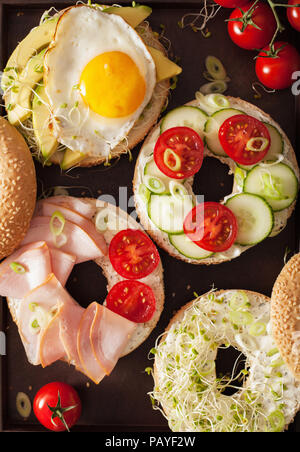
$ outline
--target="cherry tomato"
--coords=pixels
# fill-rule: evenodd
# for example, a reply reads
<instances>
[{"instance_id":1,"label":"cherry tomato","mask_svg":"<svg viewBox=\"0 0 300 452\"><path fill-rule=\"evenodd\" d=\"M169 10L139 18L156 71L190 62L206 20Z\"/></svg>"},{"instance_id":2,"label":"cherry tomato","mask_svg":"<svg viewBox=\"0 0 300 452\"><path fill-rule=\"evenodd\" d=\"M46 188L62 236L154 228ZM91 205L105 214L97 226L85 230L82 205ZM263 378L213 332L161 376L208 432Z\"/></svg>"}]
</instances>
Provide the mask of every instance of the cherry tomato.
<instances>
[{"instance_id":1,"label":"cherry tomato","mask_svg":"<svg viewBox=\"0 0 300 452\"><path fill-rule=\"evenodd\" d=\"M184 224L184 232L190 239L200 247L208 251L219 252L229 249L233 244L237 235L237 222L235 216L232 211L223 205L215 202L205 202L194 207L189 213L185 219Z\"/></svg>"},{"instance_id":2,"label":"cherry tomato","mask_svg":"<svg viewBox=\"0 0 300 452\"><path fill-rule=\"evenodd\" d=\"M151 288L145 284L135 280L123 280L113 286L109 292L106 299L106 304L107 308L135 323L144 323L150 320L155 312L156 302L154 294Z\"/></svg>"},{"instance_id":3,"label":"cherry tomato","mask_svg":"<svg viewBox=\"0 0 300 452\"><path fill-rule=\"evenodd\" d=\"M109 247L109 255L110 261L117 273L127 279L138 279L143 278L153 272L159 263L160 257L156 247L148 236L140 230L127 229L121 231L114 236Z\"/></svg>"},{"instance_id":4,"label":"cherry tomato","mask_svg":"<svg viewBox=\"0 0 300 452\"><path fill-rule=\"evenodd\" d=\"M277 41L279 42L274 43L274 48L276 53L275 57L269 57L270 48L269 46L265 47L259 54L256 60L256 64L255 68L256 74L260 82L267 87L273 89L284 89L289 87L293 84L292 74L300 69L300 55L294 46L286 42Z\"/></svg>"},{"instance_id":5,"label":"cherry tomato","mask_svg":"<svg viewBox=\"0 0 300 452\"><path fill-rule=\"evenodd\" d=\"M249 1L247 0L214 0L215 2L221 6L228 8L234 8L242 6Z\"/></svg>"},{"instance_id":6,"label":"cherry tomato","mask_svg":"<svg viewBox=\"0 0 300 452\"><path fill-rule=\"evenodd\" d=\"M300 7L287 7L287 17L289 22L292 27L298 31L300 31ZM288 3L288 5L293 5L300 4L300 1L298 0L289 0Z\"/></svg>"},{"instance_id":7,"label":"cherry tomato","mask_svg":"<svg viewBox=\"0 0 300 452\"><path fill-rule=\"evenodd\" d=\"M49 383L42 387L36 394L33 403L33 408L35 415L41 424L45 426L48 430L59 431L69 430L78 420L81 414L81 402L77 391L71 386L65 383L56 381Z\"/></svg>"},{"instance_id":8,"label":"cherry tomato","mask_svg":"<svg viewBox=\"0 0 300 452\"><path fill-rule=\"evenodd\" d=\"M203 142L199 135L192 129L188 127L175 127L167 130L161 134L156 143L154 151L154 159L158 167L163 173L169 177L177 179L183 179L191 176L198 172L202 165L203 161L203 151L204 147Z\"/></svg>"},{"instance_id":9,"label":"cherry tomato","mask_svg":"<svg viewBox=\"0 0 300 452\"><path fill-rule=\"evenodd\" d=\"M270 146L271 140L269 132L265 125L257 119L251 116L240 114L229 118L219 127L219 139L222 146L227 155L233 159L234 161L243 165L252 165L262 160L267 153Z\"/></svg>"},{"instance_id":10,"label":"cherry tomato","mask_svg":"<svg viewBox=\"0 0 300 452\"><path fill-rule=\"evenodd\" d=\"M240 8L236 8L231 14L228 23L228 32L230 37L235 44L242 48L250 50L263 48L270 43L275 32L276 28L276 20L270 7L266 3L258 2L254 7L251 15L251 8L254 2L250 2Z\"/></svg>"}]
</instances>

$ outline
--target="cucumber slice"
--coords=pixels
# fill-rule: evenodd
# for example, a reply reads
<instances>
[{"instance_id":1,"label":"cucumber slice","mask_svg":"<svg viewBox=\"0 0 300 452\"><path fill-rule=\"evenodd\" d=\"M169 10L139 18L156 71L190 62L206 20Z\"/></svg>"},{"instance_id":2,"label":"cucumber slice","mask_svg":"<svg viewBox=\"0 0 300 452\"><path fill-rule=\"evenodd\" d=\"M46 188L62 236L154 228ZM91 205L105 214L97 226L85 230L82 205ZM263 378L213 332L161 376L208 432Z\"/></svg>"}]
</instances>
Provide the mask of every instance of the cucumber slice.
<instances>
[{"instance_id":1,"label":"cucumber slice","mask_svg":"<svg viewBox=\"0 0 300 452\"><path fill-rule=\"evenodd\" d=\"M279 155L283 154L284 144L283 137L276 127L270 124L266 123L264 123L267 128L269 132L271 141L269 150L264 159L264 161L272 160L276 161ZM246 170L247 171L249 171L255 167L257 165L243 165L236 163L239 167Z\"/></svg>"},{"instance_id":2,"label":"cucumber slice","mask_svg":"<svg viewBox=\"0 0 300 452\"><path fill-rule=\"evenodd\" d=\"M297 196L298 190L298 180L293 170L287 165L283 163L278 163L267 167L256 165L248 174L244 183L244 190L245 192L259 195L265 199L270 205L274 211L280 211L288 207L293 203Z\"/></svg>"},{"instance_id":3,"label":"cucumber slice","mask_svg":"<svg viewBox=\"0 0 300 452\"><path fill-rule=\"evenodd\" d=\"M186 196L180 201L169 195L158 195L152 194L148 206L148 214L153 223L162 231L173 234L179 234L183 233L183 223L186 216L193 207L192 196Z\"/></svg>"},{"instance_id":4,"label":"cucumber slice","mask_svg":"<svg viewBox=\"0 0 300 452\"><path fill-rule=\"evenodd\" d=\"M222 125L225 120L235 115L239 114L243 114L245 113L237 109L229 108L219 110L211 115L208 119L204 127L205 143L209 150L215 155L228 157L220 143L218 136L220 126Z\"/></svg>"},{"instance_id":5,"label":"cucumber slice","mask_svg":"<svg viewBox=\"0 0 300 452\"><path fill-rule=\"evenodd\" d=\"M162 120L160 128L162 133L167 130L173 127L189 127L196 131L200 136L203 140L204 132L204 126L208 118L208 116L204 111L197 107L189 106L183 106L175 109L169 112Z\"/></svg>"},{"instance_id":6,"label":"cucumber slice","mask_svg":"<svg viewBox=\"0 0 300 452\"><path fill-rule=\"evenodd\" d=\"M198 260L207 258L214 254L214 253L205 250L201 248L197 245L191 240L190 240L188 236L184 234L169 235L169 239L171 244L176 248L179 253L189 258Z\"/></svg>"},{"instance_id":7,"label":"cucumber slice","mask_svg":"<svg viewBox=\"0 0 300 452\"><path fill-rule=\"evenodd\" d=\"M258 195L246 193L238 194L228 199L226 206L235 214L238 225L238 232L236 240L236 243L243 246L255 245L268 237L272 230L274 222L274 218L272 210L268 203Z\"/></svg>"},{"instance_id":8,"label":"cucumber slice","mask_svg":"<svg viewBox=\"0 0 300 452\"><path fill-rule=\"evenodd\" d=\"M170 178L160 171L155 162L152 158L146 165L144 169L144 175L148 176L153 176L160 179L164 184L165 186L165 190L162 194L169 194L170 192L170 188L169 186L171 181L175 180L171 178Z\"/></svg>"}]
</instances>

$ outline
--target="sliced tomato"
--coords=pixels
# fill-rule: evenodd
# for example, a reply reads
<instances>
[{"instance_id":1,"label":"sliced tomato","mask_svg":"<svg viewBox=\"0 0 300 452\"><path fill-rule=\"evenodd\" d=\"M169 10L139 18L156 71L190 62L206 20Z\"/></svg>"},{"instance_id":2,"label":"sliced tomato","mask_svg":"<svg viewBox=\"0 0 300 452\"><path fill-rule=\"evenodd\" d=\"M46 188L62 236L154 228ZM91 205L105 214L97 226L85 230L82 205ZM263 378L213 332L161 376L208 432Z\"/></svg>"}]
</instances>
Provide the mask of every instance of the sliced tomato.
<instances>
[{"instance_id":1,"label":"sliced tomato","mask_svg":"<svg viewBox=\"0 0 300 452\"><path fill-rule=\"evenodd\" d=\"M262 160L268 152L271 142L270 135L266 126L259 120L251 116L242 114L233 116L224 121L219 130L219 139L222 146L227 155L232 158L236 162L245 165L252 165Z\"/></svg>"},{"instance_id":2,"label":"sliced tomato","mask_svg":"<svg viewBox=\"0 0 300 452\"><path fill-rule=\"evenodd\" d=\"M183 179L191 176L198 172L202 165L203 161L203 152L204 146L201 137L192 129L188 127L175 127L167 130L161 134L156 143L154 151L154 159L157 166L163 173L169 177L177 179Z\"/></svg>"},{"instance_id":3,"label":"sliced tomato","mask_svg":"<svg viewBox=\"0 0 300 452\"><path fill-rule=\"evenodd\" d=\"M155 311L156 303L155 296L151 288L147 285L139 281L131 280L123 280L113 286L111 290L110 290L106 299L106 304L107 308L135 323L145 323L151 319Z\"/></svg>"},{"instance_id":4,"label":"sliced tomato","mask_svg":"<svg viewBox=\"0 0 300 452\"><path fill-rule=\"evenodd\" d=\"M127 279L140 279L145 277L152 273L158 265L160 260L160 257L156 247L148 236L140 230L127 229L121 231L114 236L109 247L109 256L112 266L118 274Z\"/></svg>"},{"instance_id":5,"label":"sliced tomato","mask_svg":"<svg viewBox=\"0 0 300 452\"><path fill-rule=\"evenodd\" d=\"M233 244L237 235L237 223L236 218L232 211L223 205L215 202L204 202L194 207L189 213L185 219L184 224L184 232L190 239L200 247L208 251L215 252L220 252L229 249Z\"/></svg>"}]
</instances>

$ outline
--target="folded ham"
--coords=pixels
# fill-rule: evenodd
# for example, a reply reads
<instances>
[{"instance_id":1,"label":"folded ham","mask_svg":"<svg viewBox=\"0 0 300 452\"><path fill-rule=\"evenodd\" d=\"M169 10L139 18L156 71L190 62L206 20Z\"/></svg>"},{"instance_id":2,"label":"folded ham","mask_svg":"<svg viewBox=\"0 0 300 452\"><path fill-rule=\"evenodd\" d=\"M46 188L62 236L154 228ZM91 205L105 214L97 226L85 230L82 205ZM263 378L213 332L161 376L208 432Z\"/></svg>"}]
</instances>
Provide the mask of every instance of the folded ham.
<instances>
[{"instance_id":1,"label":"folded ham","mask_svg":"<svg viewBox=\"0 0 300 452\"><path fill-rule=\"evenodd\" d=\"M37 202L36 211L36 215L40 216L42 207L45 202L57 205L63 207L67 208L88 219L92 219L96 212L96 205L95 205L84 198L79 198L70 196L66 196L53 196L48 198L42 199Z\"/></svg>"},{"instance_id":2,"label":"folded ham","mask_svg":"<svg viewBox=\"0 0 300 452\"><path fill-rule=\"evenodd\" d=\"M95 302L91 305L95 307L95 315L90 330L90 339L93 352L97 360L107 375L111 373L119 358L122 354L129 340L136 328L137 324L115 313L104 306Z\"/></svg>"},{"instance_id":3,"label":"folded ham","mask_svg":"<svg viewBox=\"0 0 300 452\"><path fill-rule=\"evenodd\" d=\"M7 258L0 264L0 295L7 297L20 299L25 297L27 293L44 282L52 272L63 286L64 286L76 262L76 257L57 249L49 248L45 241L40 241L27 244L20 248Z\"/></svg>"},{"instance_id":4,"label":"folded ham","mask_svg":"<svg viewBox=\"0 0 300 452\"><path fill-rule=\"evenodd\" d=\"M65 240L61 245L56 241L54 236L50 229L50 221L51 217L43 216L37 216L32 219L29 231L23 240L22 246L37 240L45 240L50 248L57 248L69 254L76 256L76 263L79 263L95 259L107 254L107 245L102 234L97 232L93 223L87 220L84 228L66 219L63 230L63 233Z\"/></svg>"}]
</instances>

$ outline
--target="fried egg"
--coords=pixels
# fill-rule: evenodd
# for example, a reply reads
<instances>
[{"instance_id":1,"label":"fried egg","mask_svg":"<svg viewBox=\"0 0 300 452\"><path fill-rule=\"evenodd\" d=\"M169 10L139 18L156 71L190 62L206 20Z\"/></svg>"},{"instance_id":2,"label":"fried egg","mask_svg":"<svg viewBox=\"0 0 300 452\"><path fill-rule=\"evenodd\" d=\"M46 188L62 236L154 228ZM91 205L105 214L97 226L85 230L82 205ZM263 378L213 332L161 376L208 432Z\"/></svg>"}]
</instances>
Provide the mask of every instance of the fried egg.
<instances>
[{"instance_id":1,"label":"fried egg","mask_svg":"<svg viewBox=\"0 0 300 452\"><path fill-rule=\"evenodd\" d=\"M53 132L58 141L74 151L79 151L91 156L109 156L110 151L119 143L124 140L151 99L156 81L156 73L155 64L150 53L139 35L119 16L102 12L100 9L84 5L78 5L68 9L59 20L54 38L45 55L44 62L44 84L49 100L53 118Z\"/></svg>"}]
</instances>

